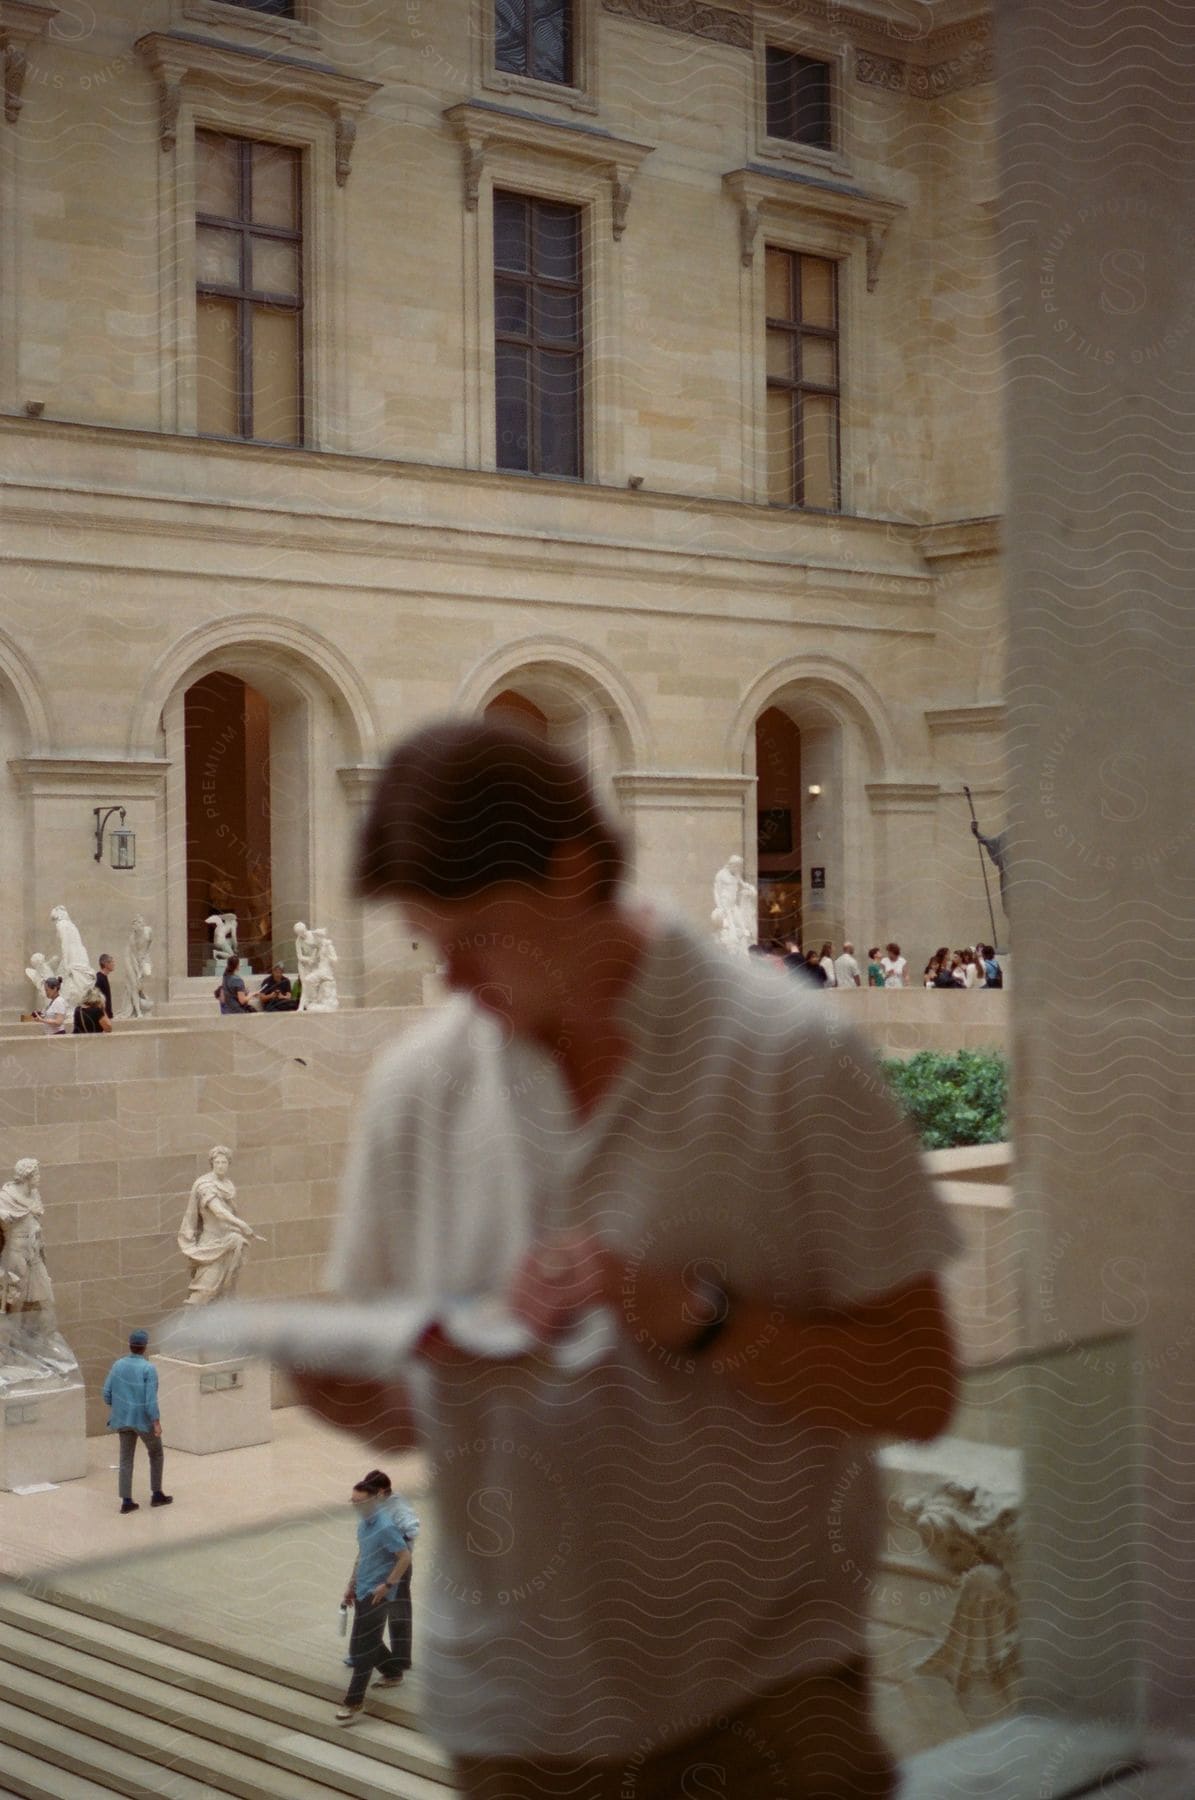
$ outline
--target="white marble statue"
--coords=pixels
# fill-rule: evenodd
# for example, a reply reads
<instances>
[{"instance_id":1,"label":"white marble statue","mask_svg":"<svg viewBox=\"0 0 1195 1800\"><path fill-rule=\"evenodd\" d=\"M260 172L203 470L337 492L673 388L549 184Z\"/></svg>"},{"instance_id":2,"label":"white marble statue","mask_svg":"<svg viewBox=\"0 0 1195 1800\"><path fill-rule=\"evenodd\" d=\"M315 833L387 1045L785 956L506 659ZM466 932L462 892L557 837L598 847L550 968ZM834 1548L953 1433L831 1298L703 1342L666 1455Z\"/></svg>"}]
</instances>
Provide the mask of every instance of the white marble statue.
<instances>
[{"instance_id":1,"label":"white marble statue","mask_svg":"<svg viewBox=\"0 0 1195 1800\"><path fill-rule=\"evenodd\" d=\"M308 927L302 920L295 924L296 957L301 986L299 1011L330 1012L338 1009L339 1003L334 966L339 961L334 944L326 929Z\"/></svg>"},{"instance_id":2,"label":"white marble statue","mask_svg":"<svg viewBox=\"0 0 1195 1800\"><path fill-rule=\"evenodd\" d=\"M136 1018L145 1016L152 1011L152 1002L145 992L144 983L153 971L149 953L153 935L152 928L139 913L133 919L126 945L124 964L124 976L126 1007L125 1017Z\"/></svg>"},{"instance_id":3,"label":"white marble statue","mask_svg":"<svg viewBox=\"0 0 1195 1800\"><path fill-rule=\"evenodd\" d=\"M234 1295L240 1270L249 1241L266 1242L235 1210L236 1189L229 1176L231 1153L225 1146L214 1146L209 1153L210 1172L199 1176L193 1185L178 1237L179 1246L191 1264L191 1281L184 1305L204 1304Z\"/></svg>"},{"instance_id":4,"label":"white marble statue","mask_svg":"<svg viewBox=\"0 0 1195 1800\"><path fill-rule=\"evenodd\" d=\"M0 1187L0 1397L11 1391L77 1385L82 1382L77 1359L57 1329L52 1288L45 1261L43 1235L44 1206L39 1191L39 1165L33 1157L17 1161L11 1179Z\"/></svg>"},{"instance_id":5,"label":"white marble statue","mask_svg":"<svg viewBox=\"0 0 1195 1800\"><path fill-rule=\"evenodd\" d=\"M205 923L213 928L213 945L212 952L216 974L222 978L228 959L237 953L237 916L231 912L213 913L206 918Z\"/></svg>"},{"instance_id":6,"label":"white marble statue","mask_svg":"<svg viewBox=\"0 0 1195 1800\"><path fill-rule=\"evenodd\" d=\"M741 855L733 854L714 877L713 889L715 904L710 921L717 927L719 944L732 956L745 958L758 936L758 897L756 887L745 880L743 875L744 863Z\"/></svg>"},{"instance_id":7,"label":"white marble statue","mask_svg":"<svg viewBox=\"0 0 1195 1800\"><path fill-rule=\"evenodd\" d=\"M44 985L46 980L54 976L57 971L57 963L40 952L34 952L31 957L31 962L25 971L27 977L33 985L37 998L34 1010L40 1012L46 1003Z\"/></svg>"},{"instance_id":8,"label":"white marble statue","mask_svg":"<svg viewBox=\"0 0 1195 1800\"><path fill-rule=\"evenodd\" d=\"M1014 1682L1019 1671L1019 1607L1010 1572L1019 1549L1019 1508L1012 1497L995 1495L981 1489L947 1481L929 1495L904 1503L903 1511L931 1555L958 1581L958 1596L943 1642L919 1663L916 1673L942 1675L958 1693L978 1679L1004 1691Z\"/></svg>"},{"instance_id":9,"label":"white marble statue","mask_svg":"<svg viewBox=\"0 0 1195 1800\"><path fill-rule=\"evenodd\" d=\"M53 908L50 916L57 929L60 949L56 972L62 979L61 995L66 1004L68 1019L94 984L95 965L83 944L80 932L70 918L67 907L60 905Z\"/></svg>"}]
</instances>

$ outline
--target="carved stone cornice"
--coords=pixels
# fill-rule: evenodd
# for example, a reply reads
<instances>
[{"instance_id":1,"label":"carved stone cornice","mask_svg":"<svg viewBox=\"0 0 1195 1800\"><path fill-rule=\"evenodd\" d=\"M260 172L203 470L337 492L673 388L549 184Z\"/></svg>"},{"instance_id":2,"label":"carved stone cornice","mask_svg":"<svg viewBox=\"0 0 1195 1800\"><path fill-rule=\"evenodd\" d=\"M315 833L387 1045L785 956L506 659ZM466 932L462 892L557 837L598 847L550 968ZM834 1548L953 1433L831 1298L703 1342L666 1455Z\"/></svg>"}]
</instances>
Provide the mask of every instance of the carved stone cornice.
<instances>
[{"instance_id":1,"label":"carved stone cornice","mask_svg":"<svg viewBox=\"0 0 1195 1800\"><path fill-rule=\"evenodd\" d=\"M122 795L154 795L160 792L171 764L168 759L134 759L118 756L49 756L14 757L8 764L11 774L22 791L41 798L64 798L82 794L89 796L100 789L117 791Z\"/></svg>"},{"instance_id":2,"label":"carved stone cornice","mask_svg":"<svg viewBox=\"0 0 1195 1800\"><path fill-rule=\"evenodd\" d=\"M854 75L859 84L930 101L995 78L995 49L990 19L978 18L933 32L915 51L902 58L864 46L855 47Z\"/></svg>"},{"instance_id":3,"label":"carved stone cornice","mask_svg":"<svg viewBox=\"0 0 1195 1800\"><path fill-rule=\"evenodd\" d=\"M699 0L602 0L603 9L608 13L659 26L737 48L750 48L752 43L752 24L749 16L720 7L704 4Z\"/></svg>"},{"instance_id":4,"label":"carved stone cornice","mask_svg":"<svg viewBox=\"0 0 1195 1800\"><path fill-rule=\"evenodd\" d=\"M478 208L481 178L491 151L511 151L582 167L610 185L613 235L617 241L624 233L631 196L633 175L654 146L621 139L597 127L565 123L477 99L452 106L443 113L462 144L465 207L471 212Z\"/></svg>"},{"instance_id":5,"label":"carved stone cornice","mask_svg":"<svg viewBox=\"0 0 1195 1800\"><path fill-rule=\"evenodd\" d=\"M921 527L917 547L932 569L938 563L989 560L996 558L1000 552L1001 519L997 516L985 516L980 518L946 521Z\"/></svg>"},{"instance_id":6,"label":"carved stone cornice","mask_svg":"<svg viewBox=\"0 0 1195 1800\"><path fill-rule=\"evenodd\" d=\"M17 124L23 101L23 91L28 65L28 46L45 33L50 23L58 15L58 8L28 0L0 0L0 59L2 63L4 91L4 112L6 123Z\"/></svg>"},{"instance_id":7,"label":"carved stone cornice","mask_svg":"<svg viewBox=\"0 0 1195 1800\"><path fill-rule=\"evenodd\" d=\"M924 715L931 735L983 732L1005 729L1007 717L1006 708L1003 702L976 702L954 707L927 709Z\"/></svg>"},{"instance_id":8,"label":"carved stone cornice","mask_svg":"<svg viewBox=\"0 0 1195 1800\"><path fill-rule=\"evenodd\" d=\"M250 95L262 100L299 101L325 110L334 122L336 137L336 177L339 187L347 183L358 118L382 84L350 76L327 65L311 63L254 46L226 44L183 32L144 34L133 46L144 57L160 87L160 148L167 153L175 148L180 105L185 88L210 86Z\"/></svg>"},{"instance_id":9,"label":"carved stone cornice","mask_svg":"<svg viewBox=\"0 0 1195 1800\"><path fill-rule=\"evenodd\" d=\"M736 201L740 210L740 248L743 267L752 266L761 220L770 216L785 219L813 219L836 226L866 239L868 292L875 291L884 245L893 220L905 209L903 204L865 193L861 190L786 171L780 172L749 165L723 175L723 187Z\"/></svg>"},{"instance_id":10,"label":"carved stone cornice","mask_svg":"<svg viewBox=\"0 0 1195 1800\"><path fill-rule=\"evenodd\" d=\"M612 785L622 805L630 810L639 809L724 812L739 809L755 788L757 778L740 772L625 770L612 776Z\"/></svg>"}]
</instances>

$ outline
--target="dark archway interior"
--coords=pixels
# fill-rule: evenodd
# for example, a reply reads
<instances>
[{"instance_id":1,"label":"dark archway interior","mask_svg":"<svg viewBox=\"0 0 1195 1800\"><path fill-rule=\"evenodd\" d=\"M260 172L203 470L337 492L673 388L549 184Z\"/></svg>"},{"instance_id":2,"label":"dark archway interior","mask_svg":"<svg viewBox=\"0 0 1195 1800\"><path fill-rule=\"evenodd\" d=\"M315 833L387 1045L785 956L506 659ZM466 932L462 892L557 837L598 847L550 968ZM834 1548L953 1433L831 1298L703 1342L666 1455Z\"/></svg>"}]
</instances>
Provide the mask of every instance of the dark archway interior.
<instances>
[{"instance_id":1,"label":"dark archway interior","mask_svg":"<svg viewBox=\"0 0 1195 1800\"><path fill-rule=\"evenodd\" d=\"M211 972L213 928L205 922L212 913L235 913L238 921L237 940L243 966L267 967L271 956L272 898L270 791L270 708L268 700L238 677L216 670L195 681L185 695L188 971L192 976Z\"/></svg>"}]
</instances>

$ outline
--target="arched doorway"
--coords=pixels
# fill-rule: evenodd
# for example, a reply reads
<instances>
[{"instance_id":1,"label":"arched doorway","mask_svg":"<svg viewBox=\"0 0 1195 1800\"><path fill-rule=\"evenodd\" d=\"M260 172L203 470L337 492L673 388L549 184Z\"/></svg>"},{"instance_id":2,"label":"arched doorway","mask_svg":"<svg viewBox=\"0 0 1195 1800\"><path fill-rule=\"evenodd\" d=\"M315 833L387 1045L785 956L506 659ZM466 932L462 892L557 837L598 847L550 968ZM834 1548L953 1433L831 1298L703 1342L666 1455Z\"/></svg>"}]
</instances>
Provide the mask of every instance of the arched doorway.
<instances>
[{"instance_id":1,"label":"arched doorway","mask_svg":"<svg viewBox=\"0 0 1195 1800\"><path fill-rule=\"evenodd\" d=\"M806 948L859 940L878 927L877 882L881 851L867 786L882 779L889 759L883 750L891 735L881 707L856 676L812 668L785 677L783 670L759 682L740 714L744 769L757 779L757 837L749 847L748 863L760 892L760 938L793 936Z\"/></svg>"},{"instance_id":2,"label":"arched doorway","mask_svg":"<svg viewBox=\"0 0 1195 1800\"><path fill-rule=\"evenodd\" d=\"M536 662L505 673L482 701L481 710L485 715L509 719L576 756L588 770L596 789L612 810L618 811L619 803L612 781L630 762L630 739L628 729L609 695L583 675L562 665Z\"/></svg>"}]
</instances>

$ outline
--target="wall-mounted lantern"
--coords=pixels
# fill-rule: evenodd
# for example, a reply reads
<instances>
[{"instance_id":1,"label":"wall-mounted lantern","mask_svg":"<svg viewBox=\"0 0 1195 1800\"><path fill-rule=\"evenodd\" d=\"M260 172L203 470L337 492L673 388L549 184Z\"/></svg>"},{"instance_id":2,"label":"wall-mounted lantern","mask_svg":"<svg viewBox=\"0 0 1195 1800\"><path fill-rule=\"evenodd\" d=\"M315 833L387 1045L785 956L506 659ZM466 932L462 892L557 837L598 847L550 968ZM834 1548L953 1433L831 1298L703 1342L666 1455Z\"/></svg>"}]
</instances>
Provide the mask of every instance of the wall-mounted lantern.
<instances>
[{"instance_id":1,"label":"wall-mounted lantern","mask_svg":"<svg viewBox=\"0 0 1195 1800\"><path fill-rule=\"evenodd\" d=\"M111 866L117 870L132 870L135 866L135 834L124 826L126 811L122 806L110 806L105 809L97 806L93 811L96 821L95 833L96 847L94 860L98 863L102 861L105 828L113 813L119 813L121 824L108 832Z\"/></svg>"}]
</instances>

